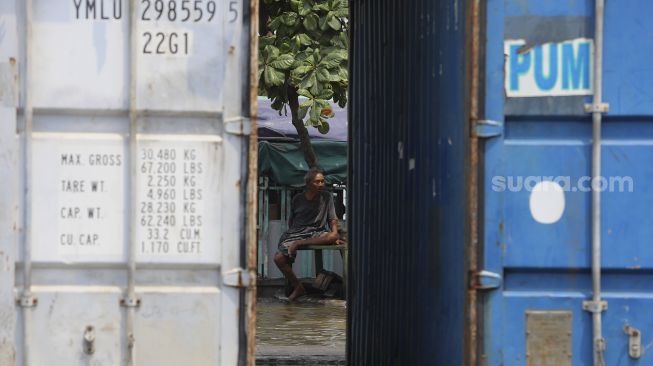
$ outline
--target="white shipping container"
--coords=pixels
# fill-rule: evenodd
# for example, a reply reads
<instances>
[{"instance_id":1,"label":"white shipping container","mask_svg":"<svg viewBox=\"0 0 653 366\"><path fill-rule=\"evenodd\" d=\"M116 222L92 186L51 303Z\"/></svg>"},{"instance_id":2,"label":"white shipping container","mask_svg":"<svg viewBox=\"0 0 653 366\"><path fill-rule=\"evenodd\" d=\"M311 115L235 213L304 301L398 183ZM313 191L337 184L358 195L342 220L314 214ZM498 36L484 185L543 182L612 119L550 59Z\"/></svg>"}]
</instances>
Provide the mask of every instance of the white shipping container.
<instances>
[{"instance_id":1,"label":"white shipping container","mask_svg":"<svg viewBox=\"0 0 653 366\"><path fill-rule=\"evenodd\" d=\"M249 4L244 0L0 0L0 365L239 365L246 361L244 288L247 284L245 234L248 137L249 49Z\"/></svg>"}]
</instances>

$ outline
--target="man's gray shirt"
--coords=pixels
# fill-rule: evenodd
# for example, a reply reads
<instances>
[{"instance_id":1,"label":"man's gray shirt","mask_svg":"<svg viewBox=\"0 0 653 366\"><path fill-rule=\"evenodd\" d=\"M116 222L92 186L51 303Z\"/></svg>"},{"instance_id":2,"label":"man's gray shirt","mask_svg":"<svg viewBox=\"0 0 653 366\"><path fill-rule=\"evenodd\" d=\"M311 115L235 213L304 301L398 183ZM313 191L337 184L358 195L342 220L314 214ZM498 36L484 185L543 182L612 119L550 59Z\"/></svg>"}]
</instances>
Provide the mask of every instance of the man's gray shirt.
<instances>
[{"instance_id":1,"label":"man's gray shirt","mask_svg":"<svg viewBox=\"0 0 653 366\"><path fill-rule=\"evenodd\" d=\"M332 220L337 220L333 198L330 192L322 191L312 200L308 200L303 192L293 197L291 204L291 212L289 220L290 224L290 228L282 235L279 241L279 245L286 241L293 241L315 236L315 234L325 232L327 224Z\"/></svg>"}]
</instances>

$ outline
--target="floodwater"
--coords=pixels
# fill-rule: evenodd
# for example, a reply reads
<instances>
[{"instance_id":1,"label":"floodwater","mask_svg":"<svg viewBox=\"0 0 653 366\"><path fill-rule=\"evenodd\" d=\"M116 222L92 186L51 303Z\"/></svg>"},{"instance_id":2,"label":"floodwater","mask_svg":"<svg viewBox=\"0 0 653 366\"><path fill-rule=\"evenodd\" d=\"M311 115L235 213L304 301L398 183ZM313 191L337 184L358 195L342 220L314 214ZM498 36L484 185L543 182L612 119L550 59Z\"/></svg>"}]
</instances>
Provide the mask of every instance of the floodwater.
<instances>
[{"instance_id":1,"label":"floodwater","mask_svg":"<svg viewBox=\"0 0 653 366\"><path fill-rule=\"evenodd\" d=\"M344 347L346 340L346 307L344 301L332 300L311 301L310 298L296 303L289 303L274 299L257 299L256 337L257 345L298 346L322 346L330 348L337 348Z\"/></svg>"}]
</instances>

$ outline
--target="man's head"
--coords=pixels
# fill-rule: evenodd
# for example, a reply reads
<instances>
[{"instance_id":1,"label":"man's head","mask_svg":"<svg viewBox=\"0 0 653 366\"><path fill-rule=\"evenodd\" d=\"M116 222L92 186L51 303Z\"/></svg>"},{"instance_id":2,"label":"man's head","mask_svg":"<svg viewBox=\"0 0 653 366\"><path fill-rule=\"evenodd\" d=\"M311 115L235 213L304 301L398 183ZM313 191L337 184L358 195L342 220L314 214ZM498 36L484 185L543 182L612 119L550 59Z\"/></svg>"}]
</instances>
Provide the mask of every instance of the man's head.
<instances>
[{"instance_id":1,"label":"man's head","mask_svg":"<svg viewBox=\"0 0 653 366\"><path fill-rule=\"evenodd\" d=\"M312 168L308 170L305 176L306 189L312 191L320 191L324 188L325 180L323 172L318 168Z\"/></svg>"}]
</instances>

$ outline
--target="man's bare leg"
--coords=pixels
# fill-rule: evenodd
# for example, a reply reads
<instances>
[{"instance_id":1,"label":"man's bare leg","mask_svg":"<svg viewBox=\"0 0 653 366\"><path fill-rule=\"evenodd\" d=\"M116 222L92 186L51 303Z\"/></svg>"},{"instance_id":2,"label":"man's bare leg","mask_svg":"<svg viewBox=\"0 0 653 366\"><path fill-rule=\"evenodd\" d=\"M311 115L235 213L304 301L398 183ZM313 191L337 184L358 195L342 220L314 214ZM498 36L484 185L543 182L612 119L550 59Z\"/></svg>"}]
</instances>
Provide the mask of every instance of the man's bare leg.
<instances>
[{"instance_id":1,"label":"man's bare leg","mask_svg":"<svg viewBox=\"0 0 653 366\"><path fill-rule=\"evenodd\" d=\"M311 245L329 245L333 244L344 243L344 241L340 240L337 233L333 232L325 232L319 236L311 238L303 239L294 241L288 248L290 256L296 255L296 252L299 248Z\"/></svg>"},{"instance_id":2,"label":"man's bare leg","mask_svg":"<svg viewBox=\"0 0 653 366\"><path fill-rule=\"evenodd\" d=\"M298 297L306 293L306 291L301 283L297 278L292 269L285 256L280 253L276 253L274 258L274 262L290 283L294 290L288 297L288 301L293 301Z\"/></svg>"}]
</instances>

